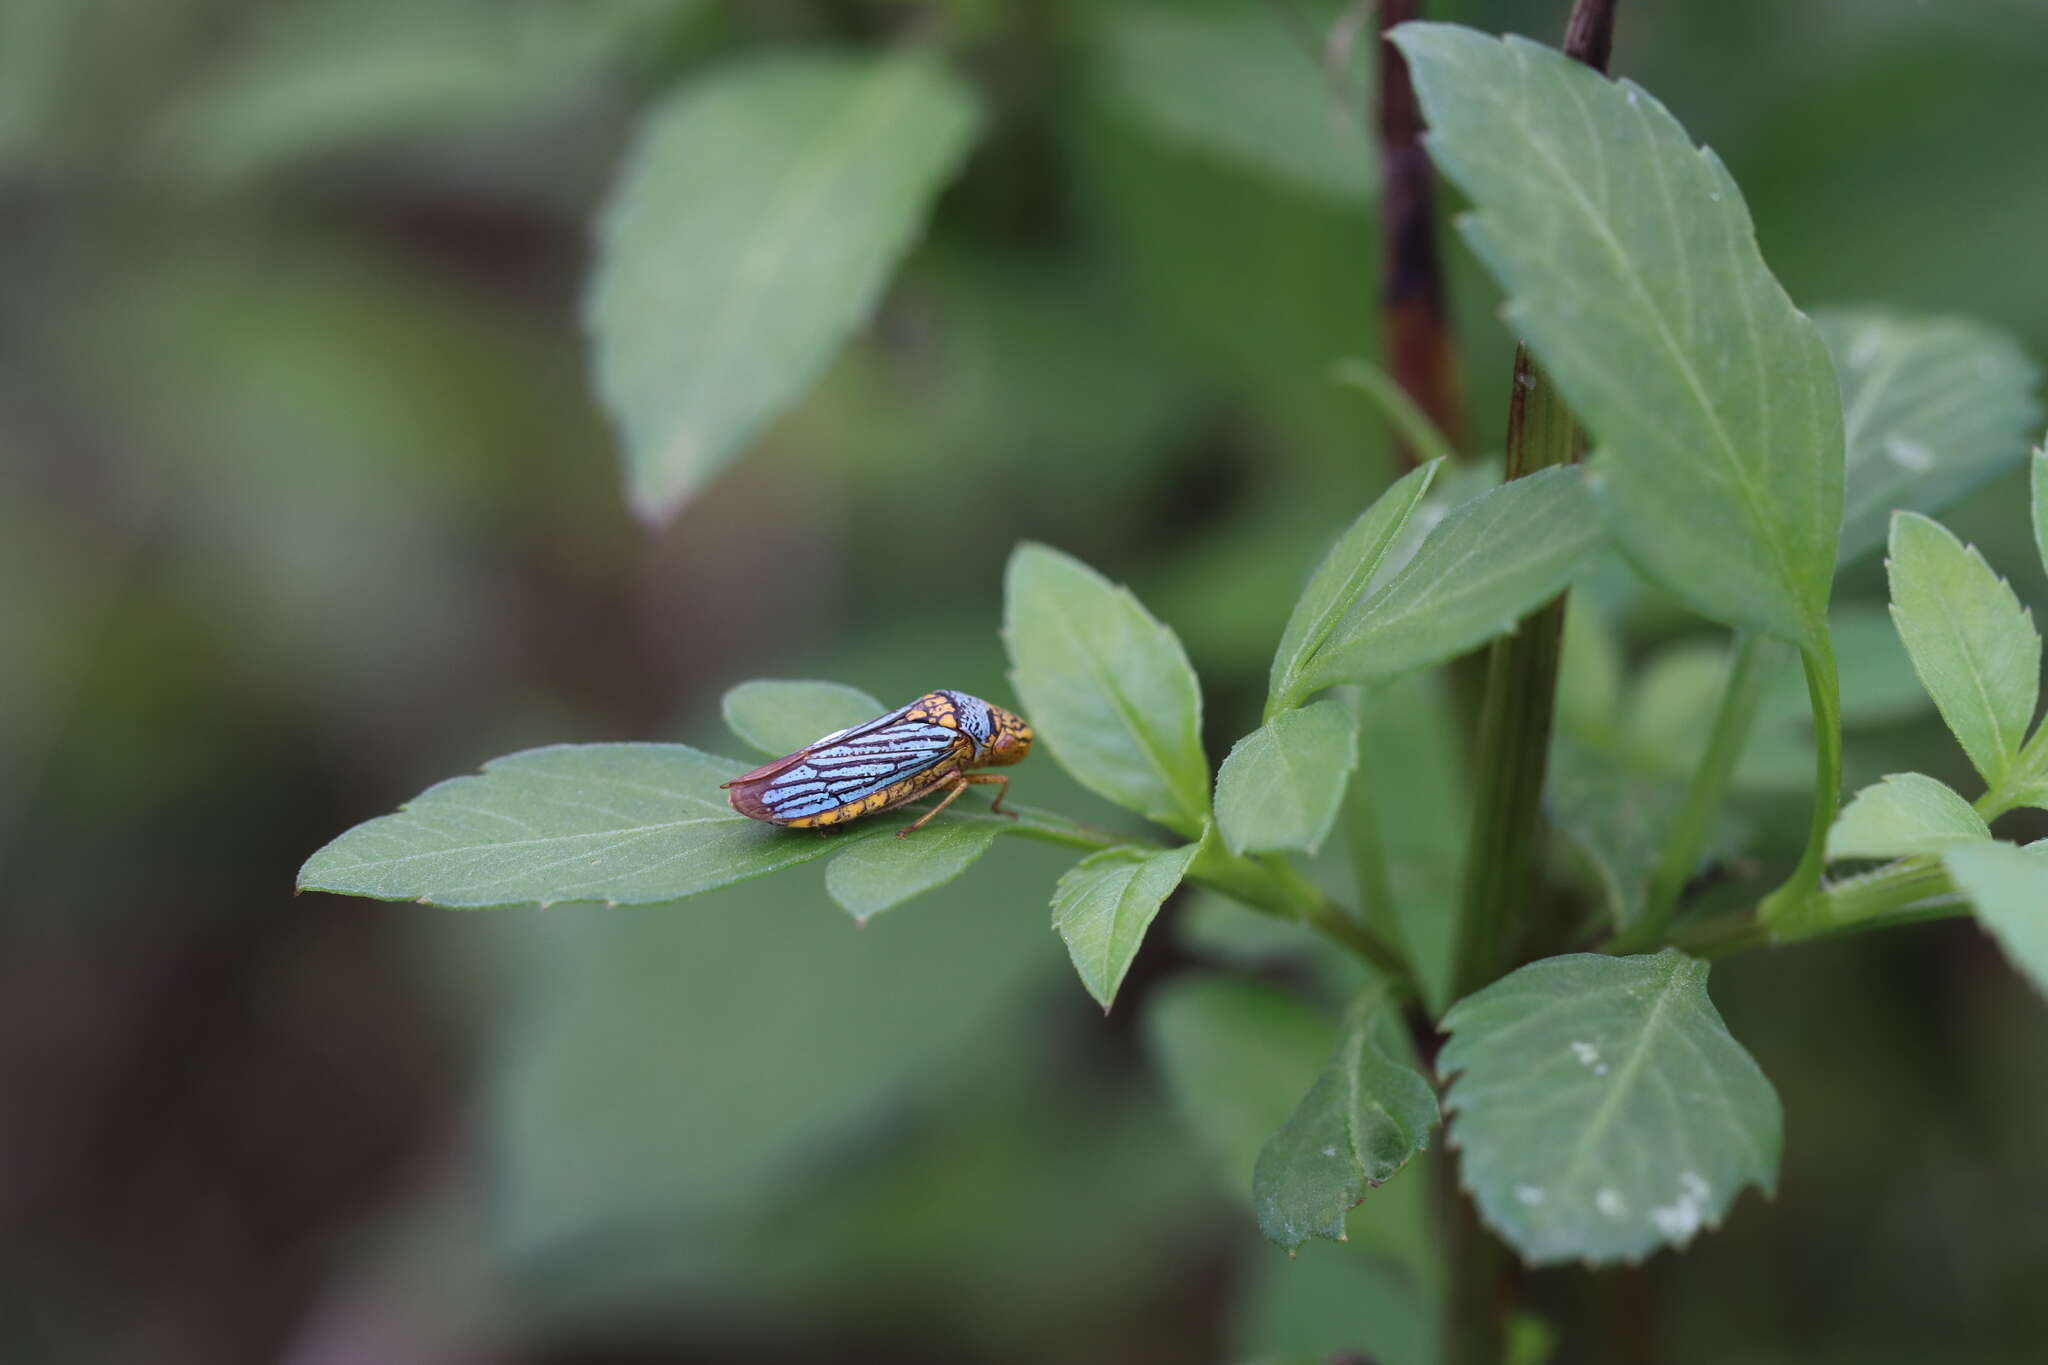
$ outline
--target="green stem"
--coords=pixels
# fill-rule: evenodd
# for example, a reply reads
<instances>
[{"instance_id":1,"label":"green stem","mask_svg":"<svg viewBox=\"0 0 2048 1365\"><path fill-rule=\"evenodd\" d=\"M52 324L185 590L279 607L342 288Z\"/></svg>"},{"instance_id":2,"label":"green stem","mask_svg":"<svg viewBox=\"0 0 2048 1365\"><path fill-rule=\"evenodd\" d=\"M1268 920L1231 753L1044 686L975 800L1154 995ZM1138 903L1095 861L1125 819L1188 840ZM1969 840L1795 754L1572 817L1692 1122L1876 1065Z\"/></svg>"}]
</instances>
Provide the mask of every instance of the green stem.
<instances>
[{"instance_id":1,"label":"green stem","mask_svg":"<svg viewBox=\"0 0 2048 1365\"><path fill-rule=\"evenodd\" d=\"M1764 673L1765 641L1757 635L1743 632L1736 640L1706 747L1690 781L1677 816L1664 841L1643 914L1625 937L1635 946L1650 947L1661 943L1680 895L1696 869L1716 810L1720 805L1749 736L1758 709Z\"/></svg>"},{"instance_id":2,"label":"green stem","mask_svg":"<svg viewBox=\"0 0 2048 1365\"><path fill-rule=\"evenodd\" d=\"M1203 848L1185 875L1188 881L1221 892L1257 910L1303 924L1344 947L1400 983L1412 982L1406 963L1347 909L1341 908L1282 857L1270 855L1254 859L1231 853L1212 838Z\"/></svg>"},{"instance_id":3,"label":"green stem","mask_svg":"<svg viewBox=\"0 0 2048 1365\"><path fill-rule=\"evenodd\" d=\"M1803 912L1774 924L1763 921L1761 907L1684 920L1675 925L1667 942L1697 957L1718 958L1760 947L1798 943L1855 932L1969 913L1937 859L1917 857L1899 860L1871 872L1834 883L1807 899ZM1637 950L1619 935L1601 950L1618 954Z\"/></svg>"},{"instance_id":4,"label":"green stem","mask_svg":"<svg viewBox=\"0 0 2048 1365\"><path fill-rule=\"evenodd\" d=\"M1349 357L1336 362L1331 373L1336 382L1361 390L1374 400L1398 434L1417 454L1419 464L1439 459L1452 460L1456 454L1453 448L1431 419L1385 370L1363 358Z\"/></svg>"},{"instance_id":5,"label":"green stem","mask_svg":"<svg viewBox=\"0 0 2048 1365\"><path fill-rule=\"evenodd\" d=\"M1164 847L1153 841L1126 835L1077 822L1055 812L1035 807L1006 803L1005 812L1015 812L1016 820L1007 820L1003 814L985 812L967 817L996 823L1004 832L1059 846L1097 851L1111 847L1130 846L1153 849Z\"/></svg>"},{"instance_id":6,"label":"green stem","mask_svg":"<svg viewBox=\"0 0 2048 1365\"><path fill-rule=\"evenodd\" d=\"M1801 918L1815 901L1825 863L1826 840L1834 820L1840 793L1842 752L1839 686L1831 640L1823 621L1811 641L1802 647L1802 660L1807 682L1817 750L1813 814L1807 844L1800 862L1786 882L1765 898L1758 908L1759 918L1777 933Z\"/></svg>"},{"instance_id":7,"label":"green stem","mask_svg":"<svg viewBox=\"0 0 2048 1365\"><path fill-rule=\"evenodd\" d=\"M1564 612L1563 594L1523 621L1515 634L1496 640L1490 649L1475 754L1479 796L1472 832L1463 910L1458 928L1454 998L1491 982L1504 965L1505 937L1511 911L1527 905L1533 885L1541 799L1550 741ZM1511 402L1506 471L1510 479L1573 460L1577 450L1577 428L1561 397L1524 350L1518 348Z\"/></svg>"}]
</instances>

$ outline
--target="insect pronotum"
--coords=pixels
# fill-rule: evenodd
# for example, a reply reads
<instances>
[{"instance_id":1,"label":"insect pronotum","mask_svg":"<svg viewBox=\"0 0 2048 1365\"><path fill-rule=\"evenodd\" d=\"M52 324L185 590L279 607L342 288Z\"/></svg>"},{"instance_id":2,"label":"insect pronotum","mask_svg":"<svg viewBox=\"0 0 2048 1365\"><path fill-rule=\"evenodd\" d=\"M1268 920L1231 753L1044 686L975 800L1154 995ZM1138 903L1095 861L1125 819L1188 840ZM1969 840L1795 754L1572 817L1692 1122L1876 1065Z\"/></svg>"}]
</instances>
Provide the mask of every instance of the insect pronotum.
<instances>
[{"instance_id":1,"label":"insect pronotum","mask_svg":"<svg viewBox=\"0 0 2048 1365\"><path fill-rule=\"evenodd\" d=\"M971 785L995 784L1001 787L990 809L1002 815L1008 777L968 770L1019 763L1029 752L1033 737L1029 724L1013 713L962 692L934 691L873 721L826 735L805 747L723 784L733 809L750 818L774 824L802 828L834 826L944 790L944 797L918 820L898 832L900 838L925 825Z\"/></svg>"}]
</instances>

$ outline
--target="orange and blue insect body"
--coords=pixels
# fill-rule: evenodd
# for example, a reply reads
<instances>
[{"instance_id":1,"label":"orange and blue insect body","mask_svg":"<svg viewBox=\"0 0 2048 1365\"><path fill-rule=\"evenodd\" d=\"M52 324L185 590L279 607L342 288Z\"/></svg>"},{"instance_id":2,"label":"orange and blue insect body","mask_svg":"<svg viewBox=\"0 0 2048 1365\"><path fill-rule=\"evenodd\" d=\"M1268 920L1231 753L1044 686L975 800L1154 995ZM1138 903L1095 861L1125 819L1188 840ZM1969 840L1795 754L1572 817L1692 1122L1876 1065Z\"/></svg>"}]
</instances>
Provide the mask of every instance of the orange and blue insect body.
<instances>
[{"instance_id":1,"label":"orange and blue insect body","mask_svg":"<svg viewBox=\"0 0 2048 1365\"><path fill-rule=\"evenodd\" d=\"M1009 778L969 770L1014 764L1027 756L1034 736L1023 718L968 694L938 690L871 722L825 735L806 747L725 783L731 806L744 816L774 824L802 828L833 826L943 791L944 799L898 836L923 826L971 785L998 784L1003 787L990 808L1001 814Z\"/></svg>"}]
</instances>

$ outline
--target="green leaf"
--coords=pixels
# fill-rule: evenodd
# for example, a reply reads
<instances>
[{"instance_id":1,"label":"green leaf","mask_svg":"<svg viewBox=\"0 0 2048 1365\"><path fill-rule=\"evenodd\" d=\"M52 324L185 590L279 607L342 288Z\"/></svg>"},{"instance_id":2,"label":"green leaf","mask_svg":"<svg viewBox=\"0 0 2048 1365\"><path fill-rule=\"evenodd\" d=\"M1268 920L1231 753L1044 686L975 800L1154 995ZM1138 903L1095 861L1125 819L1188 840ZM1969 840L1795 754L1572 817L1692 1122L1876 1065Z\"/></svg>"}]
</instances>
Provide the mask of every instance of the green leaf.
<instances>
[{"instance_id":1,"label":"green leaf","mask_svg":"<svg viewBox=\"0 0 2048 1365\"><path fill-rule=\"evenodd\" d=\"M1529 345L1591 434L1616 537L1646 575L1707 617L1811 644L1822 640L1842 512L1843 416L1832 365L1814 325L1793 307L1759 254L1743 197L1717 157L1696 148L1679 123L1648 93L1518 37L1501 41L1448 25L1408 24L1393 34L1413 72L1436 161L1477 206L1462 224L1470 243L1511 296L1503 315Z\"/></svg>"},{"instance_id":2,"label":"green leaf","mask_svg":"<svg viewBox=\"0 0 2048 1365\"><path fill-rule=\"evenodd\" d=\"M1818 311L1813 318L1835 366L1845 411L1846 475L1840 562L1851 562L1884 544L1894 509L1933 514L1958 500L2022 458L2041 411L2032 394L2040 371L2010 337L1992 328L1962 319L1908 317L1877 308Z\"/></svg>"},{"instance_id":3,"label":"green leaf","mask_svg":"<svg viewBox=\"0 0 2048 1365\"><path fill-rule=\"evenodd\" d=\"M1335 821L1348 778L1358 764L1357 721L1349 704L1334 699L1315 702L1306 708L1282 711L1257 730L1238 741L1220 768L1216 792L1216 816L1220 833L1231 852L1317 851Z\"/></svg>"},{"instance_id":4,"label":"green leaf","mask_svg":"<svg viewBox=\"0 0 2048 1365\"><path fill-rule=\"evenodd\" d=\"M1958 844L1988 842L1992 836L1985 821L1964 798L1936 779L1915 773L1892 774L1859 792L1836 818L1827 843L1828 859L1890 859L1918 855L1938 855Z\"/></svg>"},{"instance_id":5,"label":"green leaf","mask_svg":"<svg viewBox=\"0 0 2048 1365\"><path fill-rule=\"evenodd\" d=\"M1773 1189L1783 1123L1777 1096L1749 1054L1730 1036L1706 992L1707 964L1670 949L1651 956L1567 955L1526 965L1454 1006L1441 1022L1451 1038L1438 1056L1439 1072L1456 1078L1446 1095L1454 1142L1463 1152L1462 1173L1485 1221L1532 1263L1637 1261L1664 1244L1685 1245L1700 1227L1715 1225L1744 1184Z\"/></svg>"},{"instance_id":6,"label":"green leaf","mask_svg":"<svg viewBox=\"0 0 2048 1365\"><path fill-rule=\"evenodd\" d=\"M1221 1164L1232 1196L1249 1199L1255 1163L1260 1149L1315 1078L1331 1047L1331 1023L1293 993L1263 982L1210 973L1178 976L1147 997L1142 1024L1148 1050L1163 1076L1176 1109Z\"/></svg>"},{"instance_id":7,"label":"green leaf","mask_svg":"<svg viewBox=\"0 0 2048 1365\"><path fill-rule=\"evenodd\" d=\"M2040 635L2008 584L1993 572L1973 547L1967 547L1937 522L1909 512L1893 519L1888 561L1893 618L1922 684L1988 787L1997 788L2025 738L2037 701L2042 648Z\"/></svg>"},{"instance_id":8,"label":"green leaf","mask_svg":"<svg viewBox=\"0 0 2048 1365\"><path fill-rule=\"evenodd\" d=\"M2032 521L2037 550L2044 568L2044 572L2048 572L2048 446L2035 451L2030 460L2030 479L2032 498Z\"/></svg>"},{"instance_id":9,"label":"green leaf","mask_svg":"<svg viewBox=\"0 0 2048 1365\"><path fill-rule=\"evenodd\" d=\"M1334 683L1387 678L1439 663L1513 629L1518 619L1560 592L1603 537L1599 504L1578 469L1557 467L1506 483L1454 509L1431 532L1405 567L1346 617L1306 666L1287 698L1293 702Z\"/></svg>"},{"instance_id":10,"label":"green leaf","mask_svg":"<svg viewBox=\"0 0 2048 1365\"><path fill-rule=\"evenodd\" d=\"M1155 3L1133 7L1105 7L1096 26L1100 78L1112 103L1136 117L1156 135L1217 158L1344 201L1362 203L1371 197L1376 185L1374 146L1366 136L1369 100L1360 59L1338 74L1319 68L1318 52L1290 29L1287 16L1263 7L1234 12ZM1370 46L1360 43L1356 53L1361 59Z\"/></svg>"},{"instance_id":11,"label":"green leaf","mask_svg":"<svg viewBox=\"0 0 2048 1365\"><path fill-rule=\"evenodd\" d=\"M985 853L1001 831L995 822L942 825L937 823L899 838L871 838L847 849L826 866L826 888L833 900L860 922L953 880Z\"/></svg>"},{"instance_id":12,"label":"green leaf","mask_svg":"<svg viewBox=\"0 0 2048 1365\"><path fill-rule=\"evenodd\" d=\"M1441 461L1430 461L1397 480L1356 519L1321 562L1292 611L1272 664L1268 709L1269 714L1293 696L1299 676L1366 591L1443 466Z\"/></svg>"},{"instance_id":13,"label":"green leaf","mask_svg":"<svg viewBox=\"0 0 2048 1365\"><path fill-rule=\"evenodd\" d=\"M1053 921L1087 990L1107 1012L1151 924L1167 897L1175 890L1201 845L1195 842L1176 849L1154 851L1125 845L1094 853L1072 867L1061 878L1053 893Z\"/></svg>"},{"instance_id":14,"label":"green leaf","mask_svg":"<svg viewBox=\"0 0 2048 1365\"><path fill-rule=\"evenodd\" d=\"M1370 693L1361 708L1361 775L1353 782L1353 797L1360 807L1359 822L1373 837L1361 836L1361 851L1383 867L1388 906L1369 896L1379 929L1403 944L1417 971L1426 1005L1436 1013L1449 1003L1456 921L1463 886L1471 804L1463 779L1463 753L1443 678L1433 674L1412 674Z\"/></svg>"},{"instance_id":15,"label":"green leaf","mask_svg":"<svg viewBox=\"0 0 2048 1365\"><path fill-rule=\"evenodd\" d=\"M557 745L518 753L487 763L481 774L441 782L391 814L360 824L314 854L299 872L299 888L468 909L571 902L642 904L676 900L787 868L879 836L894 838L896 824L870 820L829 835L776 828L731 810L719 786L749 766L678 744ZM964 824L1004 825L1001 816L947 811L923 832Z\"/></svg>"},{"instance_id":16,"label":"green leaf","mask_svg":"<svg viewBox=\"0 0 2048 1365\"><path fill-rule=\"evenodd\" d=\"M1596 752L1561 735L1553 745L1544 794L1544 811L1559 830L1585 854L1598 876L1615 927L1626 929L1646 908L1649 883L1660 862L1663 845L1683 800L1683 787L1670 780L1631 772Z\"/></svg>"},{"instance_id":17,"label":"green leaf","mask_svg":"<svg viewBox=\"0 0 2048 1365\"><path fill-rule=\"evenodd\" d=\"M1427 1079L1414 1068L1402 1024L1399 999L1385 981L1374 980L1349 1004L1332 1056L1290 1117L1260 1151L1253 1179L1254 1206L1264 1236L1286 1248L1296 1248L1313 1236L1342 1240L1346 1214L1427 1145L1429 1130L1439 1119L1435 1092Z\"/></svg>"},{"instance_id":18,"label":"green leaf","mask_svg":"<svg viewBox=\"0 0 2048 1365\"><path fill-rule=\"evenodd\" d=\"M923 54L906 50L886 56L778 55L735 62L696 79L648 114L603 216L589 306L599 388L622 433L629 498L643 518L664 521L813 381L841 341L872 312L894 263L912 241L934 196L964 156L980 119L971 93Z\"/></svg>"},{"instance_id":19,"label":"green leaf","mask_svg":"<svg viewBox=\"0 0 2048 1365\"><path fill-rule=\"evenodd\" d=\"M1005 639L1013 666L1011 677L1030 720L1057 760L1083 785L1192 839L1200 833L1208 815L1208 764L1200 742L1201 697L1195 674L1173 632L1153 618L1127 589L1114 585L1078 560L1042 545L1024 544L1013 553L1006 576Z\"/></svg>"},{"instance_id":20,"label":"green leaf","mask_svg":"<svg viewBox=\"0 0 2048 1365\"><path fill-rule=\"evenodd\" d=\"M782 756L800 750L827 734L876 719L890 709L858 689L830 682L786 680L750 680L727 690L722 700L723 717L729 729L742 740L769 755Z\"/></svg>"},{"instance_id":21,"label":"green leaf","mask_svg":"<svg viewBox=\"0 0 2048 1365\"><path fill-rule=\"evenodd\" d=\"M1954 882L1974 906L1978 920L1999 943L2009 959L2044 995L2048 995L2048 850L2038 845L2024 849L2002 842L1947 849L1942 858Z\"/></svg>"}]
</instances>

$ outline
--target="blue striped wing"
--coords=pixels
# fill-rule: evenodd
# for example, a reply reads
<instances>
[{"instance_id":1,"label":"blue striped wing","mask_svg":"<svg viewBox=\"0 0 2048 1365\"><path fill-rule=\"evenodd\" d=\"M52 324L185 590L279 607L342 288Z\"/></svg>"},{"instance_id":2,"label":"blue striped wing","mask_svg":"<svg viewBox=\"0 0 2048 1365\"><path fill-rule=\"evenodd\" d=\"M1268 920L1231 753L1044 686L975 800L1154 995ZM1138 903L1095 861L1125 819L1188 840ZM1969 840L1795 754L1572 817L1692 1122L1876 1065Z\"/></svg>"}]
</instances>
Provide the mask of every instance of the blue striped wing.
<instances>
[{"instance_id":1,"label":"blue striped wing","mask_svg":"<svg viewBox=\"0 0 2048 1365\"><path fill-rule=\"evenodd\" d=\"M911 707L907 706L876 721L822 738L794 765L774 776L758 794L761 802L776 819L794 819L816 815L862 799L885 787L927 771L942 762L963 739L959 731L929 722L903 722L902 717Z\"/></svg>"}]
</instances>

